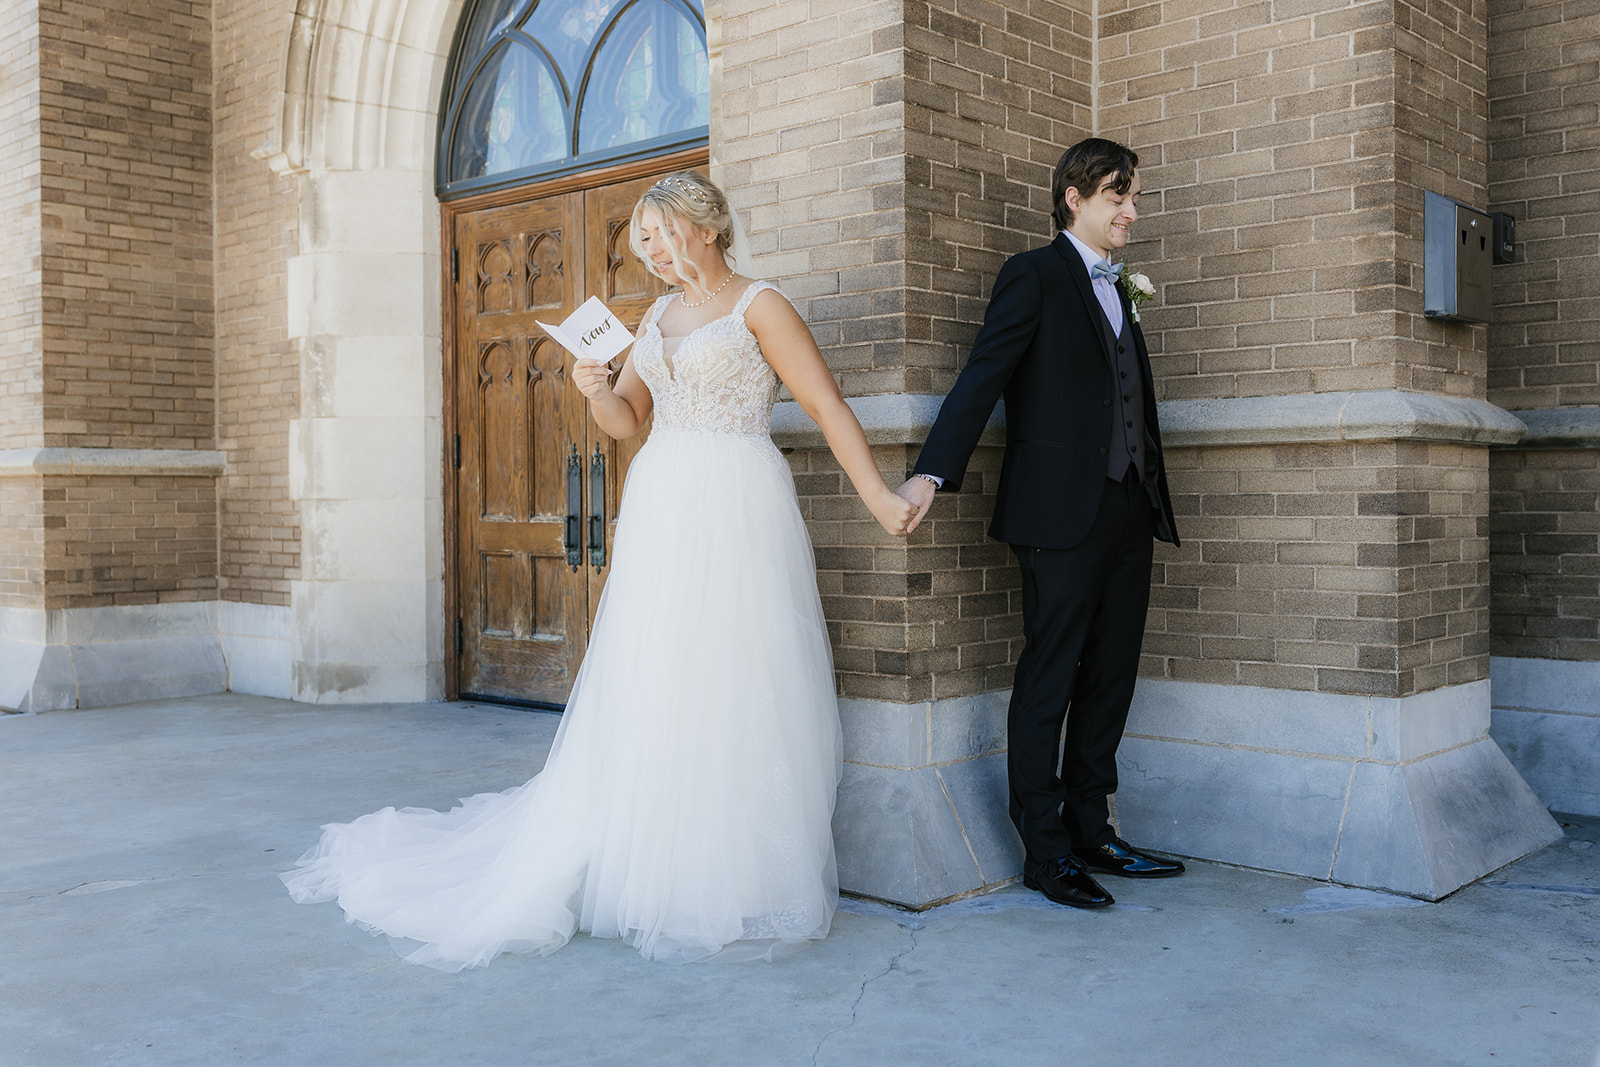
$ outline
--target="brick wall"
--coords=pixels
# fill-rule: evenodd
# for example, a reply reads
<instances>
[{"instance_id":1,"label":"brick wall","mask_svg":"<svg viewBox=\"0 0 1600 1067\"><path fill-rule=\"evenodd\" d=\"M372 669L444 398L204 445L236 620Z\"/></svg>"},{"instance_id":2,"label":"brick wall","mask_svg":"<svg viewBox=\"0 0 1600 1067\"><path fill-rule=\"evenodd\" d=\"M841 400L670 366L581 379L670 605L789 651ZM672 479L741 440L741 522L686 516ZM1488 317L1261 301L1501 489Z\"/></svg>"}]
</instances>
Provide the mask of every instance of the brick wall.
<instances>
[{"instance_id":1,"label":"brick wall","mask_svg":"<svg viewBox=\"0 0 1600 1067\"><path fill-rule=\"evenodd\" d=\"M45 550L46 608L73 608L212 600L216 594L216 509L213 479L197 477L55 477L44 480L43 526L50 534Z\"/></svg>"},{"instance_id":2,"label":"brick wall","mask_svg":"<svg viewBox=\"0 0 1600 1067\"><path fill-rule=\"evenodd\" d=\"M919 531L905 542L888 538L858 498L830 452L804 449L789 454L802 509L816 554L819 586L834 648L836 674L841 696L902 702L938 700L1009 688L1015 660L1021 649L1020 576L1007 546L986 540L1003 450L984 446L976 452L959 493L944 494ZM874 450L881 470L903 470L915 457L915 449L895 447Z\"/></svg>"},{"instance_id":3,"label":"brick wall","mask_svg":"<svg viewBox=\"0 0 1600 1067\"><path fill-rule=\"evenodd\" d=\"M1399 696L1487 677L1487 456L1483 449L1417 442L1171 449L1169 459L1183 546L1158 545L1142 674L1155 677L1279 688Z\"/></svg>"},{"instance_id":4,"label":"brick wall","mask_svg":"<svg viewBox=\"0 0 1600 1067\"><path fill-rule=\"evenodd\" d=\"M1031 0L1024 4L815 0L779 3L724 2L720 141L713 149L715 175L742 209L764 272L780 279L806 319L847 395L944 392L953 383L981 316L995 272L1005 256L1048 239L1049 173L1062 148L1088 130L1091 44L1087 5Z\"/></svg>"},{"instance_id":5,"label":"brick wall","mask_svg":"<svg viewBox=\"0 0 1600 1067\"><path fill-rule=\"evenodd\" d=\"M1286 6L1173 0L1149 5L1113 1L1101 6L1100 77L1101 130L1141 152L1144 214L1127 259L1146 268L1160 290L1144 320L1162 399L1229 397L1392 387L1482 396L1483 342L1471 327L1443 327L1421 316L1421 189L1427 186L1481 202L1482 122L1469 114L1482 89L1481 39L1462 38L1452 27L1471 18L1450 4L1434 16L1380 2L1310 0Z\"/></svg>"},{"instance_id":6,"label":"brick wall","mask_svg":"<svg viewBox=\"0 0 1600 1067\"><path fill-rule=\"evenodd\" d=\"M953 385L980 324L994 278L1005 258L1052 239L1050 186L1053 169L1063 149L1092 130L1093 25L1090 4L1029 1L1009 3L941 1L906 4L904 102L906 131L905 338L905 391L943 394Z\"/></svg>"},{"instance_id":7,"label":"brick wall","mask_svg":"<svg viewBox=\"0 0 1600 1067\"><path fill-rule=\"evenodd\" d=\"M1143 216L1127 259L1149 272L1160 292L1142 316L1163 401L1392 388L1482 398L1487 384L1485 329L1422 316L1422 202L1425 189L1483 204L1486 158L1484 17L1470 1L1420 6L1309 0L1286 6L1171 1L1100 7L1101 129L1142 153ZM1155 595L1144 670L1154 676L1310 690L1403 695L1487 676L1487 454L1479 448L1405 443L1176 450L1170 467L1184 547L1158 546Z\"/></svg>"},{"instance_id":8,"label":"brick wall","mask_svg":"<svg viewBox=\"0 0 1600 1067\"><path fill-rule=\"evenodd\" d=\"M904 228L904 143L899 96L901 76L901 4L887 0L809 0L776 4L759 0L724 0L722 7L722 65L721 142L713 147L713 174L741 211L763 273L779 279L810 325L848 395L901 392L904 375L898 353L904 333L904 266L899 237Z\"/></svg>"},{"instance_id":9,"label":"brick wall","mask_svg":"<svg viewBox=\"0 0 1600 1067\"><path fill-rule=\"evenodd\" d=\"M1399 368L1398 388L1484 398L1487 381L1487 327L1427 319L1423 313L1424 191L1434 191L1482 209L1487 205L1488 118L1487 97L1487 24L1485 0L1398 2L1394 9L1396 165L1393 201L1397 206L1396 276L1399 284L1390 299L1397 313L1394 359Z\"/></svg>"},{"instance_id":10,"label":"brick wall","mask_svg":"<svg viewBox=\"0 0 1600 1067\"><path fill-rule=\"evenodd\" d=\"M210 492L225 535L218 546L216 517L189 527L155 520L150 486L128 483L126 500L108 479L88 487L54 477L30 483L43 500L17 514L39 514L50 547L26 566L6 566L12 581L49 579L51 606L136 603L216 593L220 565L226 597L285 605L298 564L298 523L287 487L287 421L298 413L298 358L286 338L285 260L295 247L296 188L248 155L270 135L288 19L280 4L260 1L219 5L213 42L212 5L168 0L115 10L93 10L48 0L35 9L42 31L34 48L29 12L14 6L0 91L9 164L0 191L8 217L24 222L0 235L5 266L19 281L4 288L6 330L0 337L0 390L6 443L82 447L223 448L229 460L224 481L171 480L186 509L196 493ZM144 533L115 543L131 557L112 563L104 555L105 529L128 522ZM38 121L16 112L30 97L29 77L37 91ZM171 542L151 538L160 529L173 533ZM210 552L201 576L195 558Z\"/></svg>"},{"instance_id":11,"label":"brick wall","mask_svg":"<svg viewBox=\"0 0 1600 1067\"><path fill-rule=\"evenodd\" d=\"M1491 352L1490 400L1510 410L1600 404L1600 87L1600 12L1559 0L1494 0L1489 9L1489 110L1492 122L1489 203L1518 217L1518 262L1494 267L1495 323L1489 328Z\"/></svg>"},{"instance_id":12,"label":"brick wall","mask_svg":"<svg viewBox=\"0 0 1600 1067\"><path fill-rule=\"evenodd\" d=\"M42 341L41 327L38 109L37 12L28 4L9 4L0 9L0 218L6 221L0 228L0 448L38 446L43 436L39 353Z\"/></svg>"},{"instance_id":13,"label":"brick wall","mask_svg":"<svg viewBox=\"0 0 1600 1067\"><path fill-rule=\"evenodd\" d=\"M1600 11L1550 0L1493 0L1489 8L1490 205L1518 217L1517 262L1494 267L1495 322L1490 326L1489 398L1510 410L1600 405L1600 88ZM1492 460L1492 649L1495 655L1573 660L1600 660L1600 520L1600 452L1499 450Z\"/></svg>"},{"instance_id":14,"label":"brick wall","mask_svg":"<svg viewBox=\"0 0 1600 1067\"><path fill-rule=\"evenodd\" d=\"M41 364L42 330L41 318L38 117L37 12L28 4L10 4L0 9L0 218L6 221L0 228L0 449L39 446L43 440ZM39 607L43 589L43 533L39 479L33 478L0 478L0 607Z\"/></svg>"},{"instance_id":15,"label":"brick wall","mask_svg":"<svg viewBox=\"0 0 1600 1067\"><path fill-rule=\"evenodd\" d=\"M1494 454L1491 478L1493 488L1491 617L1493 622L1491 649L1495 655L1571 660L1600 660L1600 450L1545 451L1509 450Z\"/></svg>"},{"instance_id":16,"label":"brick wall","mask_svg":"<svg viewBox=\"0 0 1600 1067\"><path fill-rule=\"evenodd\" d=\"M44 444L83 447L206 448L214 441L211 288L210 4L194 0L149 0L126 10L44 0L40 5L39 81L43 216Z\"/></svg>"},{"instance_id":17,"label":"brick wall","mask_svg":"<svg viewBox=\"0 0 1600 1067\"><path fill-rule=\"evenodd\" d=\"M1085 2L850 4L815 0L809 3L724 3L721 141L713 148L716 174L745 213L764 272L778 277L799 306L847 395L945 392L967 357L998 268L1006 256L1049 240L1049 175L1063 147L1087 133L1090 123L1091 18ZM814 543L843 696L899 701L937 700L1008 688L1021 640L1016 568L1007 548L984 537L999 469L1000 451L986 448L975 458L962 494L944 498L925 525L904 544L887 538L848 489L830 454L804 451L790 456ZM876 452L891 485L903 478L917 448L889 447Z\"/></svg>"},{"instance_id":18,"label":"brick wall","mask_svg":"<svg viewBox=\"0 0 1600 1067\"><path fill-rule=\"evenodd\" d=\"M34 50L37 121L5 128L35 151L37 250L18 254L34 273L23 279L21 329L31 340L0 355L7 386L23 380L24 409L7 429L12 443L81 448L210 448L214 439L211 285L210 5L172 0L110 10L47 0L37 5ZM51 477L6 480L5 491L18 512L7 521L1 555L8 603L57 608L204 599L215 596L215 494L210 478ZM3 240L26 242L26 223Z\"/></svg>"},{"instance_id":19,"label":"brick wall","mask_svg":"<svg viewBox=\"0 0 1600 1067\"><path fill-rule=\"evenodd\" d=\"M216 357L218 444L228 458L226 472L218 484L220 594L223 599L278 605L288 604L289 582L299 574L299 519L288 488L287 423L299 415L299 354L287 334L286 261L297 251L298 183L277 175L249 153L268 140L275 123L289 20L283 6L270 0L224 0L214 7L216 76L214 88Z\"/></svg>"},{"instance_id":20,"label":"brick wall","mask_svg":"<svg viewBox=\"0 0 1600 1067\"><path fill-rule=\"evenodd\" d=\"M38 609L42 607L45 556L43 506L40 480L36 478L0 478L0 608L7 607Z\"/></svg>"}]
</instances>

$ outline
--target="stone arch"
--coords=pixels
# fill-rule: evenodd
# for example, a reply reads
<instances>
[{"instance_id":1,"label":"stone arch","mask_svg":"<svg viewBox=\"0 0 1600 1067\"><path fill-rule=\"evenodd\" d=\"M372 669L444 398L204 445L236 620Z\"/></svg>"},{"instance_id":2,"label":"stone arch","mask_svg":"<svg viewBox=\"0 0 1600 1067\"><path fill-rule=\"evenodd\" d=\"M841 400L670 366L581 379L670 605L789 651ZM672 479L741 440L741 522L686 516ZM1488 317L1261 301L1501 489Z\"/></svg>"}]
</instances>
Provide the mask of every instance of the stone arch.
<instances>
[{"instance_id":1,"label":"stone arch","mask_svg":"<svg viewBox=\"0 0 1600 1067\"><path fill-rule=\"evenodd\" d=\"M298 0L287 42L278 129L254 156L299 181L299 248L288 264L288 322L301 351L301 412L289 425L289 490L301 517L301 576L291 584L288 644L290 696L313 703L440 699L444 692L443 556L440 229L432 172L439 91L463 0Z\"/></svg>"},{"instance_id":2,"label":"stone arch","mask_svg":"<svg viewBox=\"0 0 1600 1067\"><path fill-rule=\"evenodd\" d=\"M280 172L392 169L426 169L430 164L438 102L451 42L465 0L297 0L283 71L283 97L279 123L272 139L255 153Z\"/></svg>"}]
</instances>

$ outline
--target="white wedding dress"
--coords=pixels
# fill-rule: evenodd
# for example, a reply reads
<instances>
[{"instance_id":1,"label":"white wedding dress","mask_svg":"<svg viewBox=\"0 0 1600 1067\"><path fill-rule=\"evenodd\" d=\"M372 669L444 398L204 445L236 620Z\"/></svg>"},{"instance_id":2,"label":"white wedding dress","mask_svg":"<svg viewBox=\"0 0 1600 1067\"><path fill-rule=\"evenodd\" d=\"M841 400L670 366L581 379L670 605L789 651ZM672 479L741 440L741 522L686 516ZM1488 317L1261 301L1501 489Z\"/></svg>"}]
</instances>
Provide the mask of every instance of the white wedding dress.
<instances>
[{"instance_id":1,"label":"white wedding dress","mask_svg":"<svg viewBox=\"0 0 1600 1067\"><path fill-rule=\"evenodd\" d=\"M814 560L788 466L768 436L778 382L743 319L749 304L769 283L749 285L730 314L677 339L663 337L655 324L670 297L660 299L646 316L631 358L654 398L654 429L627 473L611 566L587 651L543 772L519 787L470 797L449 812L389 808L325 829L321 841L282 877L296 902L338 900L350 922L420 944L405 959L450 971L486 963L503 951L556 951L578 930L627 940L649 959L768 956L774 944L824 937L838 900L831 822L840 771L841 741L830 648L817 589Z\"/></svg>"}]
</instances>

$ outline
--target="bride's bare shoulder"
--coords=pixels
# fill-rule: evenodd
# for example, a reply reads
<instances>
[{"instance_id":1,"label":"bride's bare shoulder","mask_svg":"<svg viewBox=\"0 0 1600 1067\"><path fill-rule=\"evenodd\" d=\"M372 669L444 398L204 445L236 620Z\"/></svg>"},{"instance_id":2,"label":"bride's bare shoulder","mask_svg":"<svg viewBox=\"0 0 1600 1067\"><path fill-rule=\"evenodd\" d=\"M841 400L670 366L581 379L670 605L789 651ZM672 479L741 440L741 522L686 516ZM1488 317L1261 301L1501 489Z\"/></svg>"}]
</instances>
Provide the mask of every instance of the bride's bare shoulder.
<instances>
[{"instance_id":1,"label":"bride's bare shoulder","mask_svg":"<svg viewBox=\"0 0 1600 1067\"><path fill-rule=\"evenodd\" d=\"M746 306L744 316L748 325L753 329L763 325L791 324L801 321L799 313L787 296L771 282L752 282L741 300Z\"/></svg>"}]
</instances>

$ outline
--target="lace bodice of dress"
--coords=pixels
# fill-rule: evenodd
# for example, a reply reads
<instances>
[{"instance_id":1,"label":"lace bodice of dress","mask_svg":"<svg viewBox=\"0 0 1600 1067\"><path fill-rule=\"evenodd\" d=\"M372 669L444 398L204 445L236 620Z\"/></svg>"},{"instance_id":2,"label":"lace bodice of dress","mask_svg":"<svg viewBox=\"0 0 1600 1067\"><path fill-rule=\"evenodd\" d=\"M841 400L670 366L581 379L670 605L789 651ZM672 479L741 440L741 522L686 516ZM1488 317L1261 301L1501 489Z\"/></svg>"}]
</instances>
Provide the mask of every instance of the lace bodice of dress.
<instances>
[{"instance_id":1,"label":"lace bodice of dress","mask_svg":"<svg viewBox=\"0 0 1600 1067\"><path fill-rule=\"evenodd\" d=\"M635 368L653 396L655 428L765 435L770 433L771 411L778 394L779 380L762 355L757 341L746 325L745 312L759 291L770 289L783 294L768 282L751 282L729 314L698 327L682 338L663 338L657 323L673 295L659 298L647 314L634 349Z\"/></svg>"}]
</instances>

